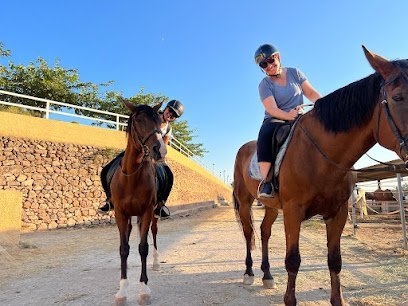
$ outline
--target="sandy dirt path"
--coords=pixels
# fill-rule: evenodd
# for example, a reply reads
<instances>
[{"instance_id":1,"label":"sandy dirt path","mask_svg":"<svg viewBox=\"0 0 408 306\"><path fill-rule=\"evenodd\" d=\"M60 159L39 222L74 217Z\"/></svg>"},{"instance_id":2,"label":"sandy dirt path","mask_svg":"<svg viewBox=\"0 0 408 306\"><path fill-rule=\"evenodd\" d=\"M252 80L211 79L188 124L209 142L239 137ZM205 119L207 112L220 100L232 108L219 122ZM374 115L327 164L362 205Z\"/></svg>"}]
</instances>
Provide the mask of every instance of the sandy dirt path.
<instances>
[{"instance_id":1,"label":"sandy dirt path","mask_svg":"<svg viewBox=\"0 0 408 306\"><path fill-rule=\"evenodd\" d=\"M152 305L283 305L283 296L286 286L286 272L284 266L284 237L282 217L278 218L273 228L273 238L270 243L270 256L272 271L277 285L277 289L264 289L261 282L259 227L264 211L261 207L254 207L257 232L256 248L253 252L256 279L254 285L245 287L242 283L245 251L244 240L234 214L232 207L217 207L185 216L159 222L159 248L161 267L159 271L151 271L152 257L149 253L149 286L152 291ZM23 234L21 247L9 250L0 249L0 305L113 305L120 278L119 240L116 225L79 229L69 229ZM408 305L408 266L407 254L401 250L401 234L398 225L384 229L373 225L361 226L356 239L351 236L351 228L348 224L342 239L343 268L342 277L344 297L350 305ZM329 305L330 283L326 260L326 241L324 225L319 221L307 221L302 226L300 250L302 262L297 282L297 297L299 305ZM131 240L131 253L129 257L129 297L126 305L137 305L138 281L140 274L140 262L137 250L135 230Z\"/></svg>"}]
</instances>

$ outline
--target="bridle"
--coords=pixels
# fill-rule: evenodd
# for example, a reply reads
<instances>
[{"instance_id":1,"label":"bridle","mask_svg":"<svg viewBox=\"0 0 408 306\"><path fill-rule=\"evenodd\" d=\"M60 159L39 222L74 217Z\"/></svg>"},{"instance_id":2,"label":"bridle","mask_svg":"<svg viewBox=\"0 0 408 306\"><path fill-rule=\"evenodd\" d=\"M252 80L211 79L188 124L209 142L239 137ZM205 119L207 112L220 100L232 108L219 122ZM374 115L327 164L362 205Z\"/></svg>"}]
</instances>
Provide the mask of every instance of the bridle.
<instances>
[{"instance_id":1,"label":"bridle","mask_svg":"<svg viewBox=\"0 0 408 306\"><path fill-rule=\"evenodd\" d=\"M405 156L408 156L408 135L402 135L400 131L396 125L391 114L388 103L387 98L387 94L384 87L396 81L400 76L396 75L389 79L390 80L385 80L381 86L381 92L383 99L381 102L382 107L388 123L395 137L398 141L400 147L399 149L400 153L404 152ZM377 130L377 137L376 141L380 144L380 122L381 110L378 111ZM405 78L403 79L408 82Z\"/></svg>"},{"instance_id":2,"label":"bridle","mask_svg":"<svg viewBox=\"0 0 408 306\"><path fill-rule=\"evenodd\" d=\"M396 75L389 79L390 80L385 80L381 85L380 91L383 97L383 99L380 104L383 109L389 125L394 135L398 141L400 146L400 152L403 151L407 157L408 155L408 135L403 136L400 131L396 125L394 120L389 109L386 92L384 87L396 81L401 75ZM313 139L307 130L302 126L300 120L298 123L302 131L320 154L322 155L325 160L340 170L347 172L351 171L354 172L374 172L379 171L376 169L355 169L343 167L329 158L323 151L319 146ZM388 167L388 168L384 170L392 172L399 173L397 165L385 162L381 162L368 156L372 159ZM376 140L379 144L380 136L380 122L381 110L379 107L378 114ZM404 80L408 82L408 81L404 76Z\"/></svg>"},{"instance_id":3,"label":"bridle","mask_svg":"<svg viewBox=\"0 0 408 306\"><path fill-rule=\"evenodd\" d=\"M124 176L130 176L134 174L139 171L142 166L144 161L147 159L152 160L153 158L150 151L149 147L146 144L149 139L154 135L158 133L158 134L162 134L161 130L160 130L156 128L154 129L146 136L144 138L140 136L136 128L133 120L132 120L130 128L130 136L136 148L139 147L141 148L143 156L136 170L129 174L126 174L121 167L121 171ZM134 112L131 116L135 116Z\"/></svg>"}]
</instances>

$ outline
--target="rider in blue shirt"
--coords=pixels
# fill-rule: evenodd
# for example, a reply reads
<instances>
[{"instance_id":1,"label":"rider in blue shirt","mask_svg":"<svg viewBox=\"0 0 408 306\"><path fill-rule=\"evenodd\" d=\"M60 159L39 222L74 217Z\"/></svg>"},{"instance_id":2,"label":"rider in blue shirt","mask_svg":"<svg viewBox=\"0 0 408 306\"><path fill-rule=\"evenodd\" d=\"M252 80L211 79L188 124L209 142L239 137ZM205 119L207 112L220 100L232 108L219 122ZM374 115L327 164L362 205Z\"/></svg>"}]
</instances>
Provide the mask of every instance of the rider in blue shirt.
<instances>
[{"instance_id":1,"label":"rider in blue shirt","mask_svg":"<svg viewBox=\"0 0 408 306\"><path fill-rule=\"evenodd\" d=\"M275 130L282 122L295 120L302 108L304 94L310 101L314 102L322 96L315 90L301 71L295 68L286 68L282 66L280 54L277 48L269 44L263 44L255 51L255 62L262 70L266 75L261 81L258 88L260 99L265 109L265 115L264 120L259 132L257 144L257 151L258 161L263 179L259 187L258 193L258 197L273 198L273 187L271 182L266 179L268 175L275 158L272 153L272 138Z\"/></svg>"}]
</instances>

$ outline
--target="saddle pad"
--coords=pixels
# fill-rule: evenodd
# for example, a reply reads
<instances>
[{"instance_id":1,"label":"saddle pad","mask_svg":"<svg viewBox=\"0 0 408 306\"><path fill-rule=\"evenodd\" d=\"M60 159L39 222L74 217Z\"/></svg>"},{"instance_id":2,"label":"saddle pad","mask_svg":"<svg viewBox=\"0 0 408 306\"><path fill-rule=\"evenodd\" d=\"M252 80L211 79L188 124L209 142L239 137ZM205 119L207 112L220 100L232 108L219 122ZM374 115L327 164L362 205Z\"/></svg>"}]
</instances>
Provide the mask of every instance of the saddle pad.
<instances>
[{"instance_id":1,"label":"saddle pad","mask_svg":"<svg viewBox=\"0 0 408 306\"><path fill-rule=\"evenodd\" d=\"M280 148L277 154L277 156L275 160L275 174L274 172L275 177L278 177L279 172L281 163L286 152L288 146L293 136L294 128L296 124L296 122L292 127L287 138L283 144ZM257 180L262 180L262 176L258 162L257 156L257 152L256 150L252 157L249 166L248 173L251 178Z\"/></svg>"},{"instance_id":2,"label":"saddle pad","mask_svg":"<svg viewBox=\"0 0 408 306\"><path fill-rule=\"evenodd\" d=\"M257 152L256 150L254 154L253 154L249 165L248 174L252 179L259 180L259 181L262 180L262 176L260 170L257 157Z\"/></svg>"}]
</instances>

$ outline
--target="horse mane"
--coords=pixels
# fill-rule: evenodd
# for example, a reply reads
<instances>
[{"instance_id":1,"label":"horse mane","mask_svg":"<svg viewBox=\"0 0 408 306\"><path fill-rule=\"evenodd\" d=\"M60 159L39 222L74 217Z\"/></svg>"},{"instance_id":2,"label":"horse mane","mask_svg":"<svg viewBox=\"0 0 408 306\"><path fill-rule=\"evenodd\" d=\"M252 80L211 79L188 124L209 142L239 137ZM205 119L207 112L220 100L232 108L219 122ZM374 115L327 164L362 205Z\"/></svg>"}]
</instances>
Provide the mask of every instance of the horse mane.
<instances>
[{"instance_id":1,"label":"horse mane","mask_svg":"<svg viewBox=\"0 0 408 306\"><path fill-rule=\"evenodd\" d=\"M336 133L341 132L346 132L352 128L364 125L372 116L375 107L379 101L381 86L383 82L382 76L378 73L373 74L339 89L316 101L313 112L317 119L322 123L326 130ZM401 77L408 81L408 60L396 60L391 62L401 72Z\"/></svg>"},{"instance_id":2,"label":"horse mane","mask_svg":"<svg viewBox=\"0 0 408 306\"><path fill-rule=\"evenodd\" d=\"M375 107L379 100L380 89L383 79L380 74L375 73L367 77L352 83L325 96L316 101L313 111L314 114L327 130L334 133L345 132L354 127L360 126L366 123L372 116Z\"/></svg>"},{"instance_id":3,"label":"horse mane","mask_svg":"<svg viewBox=\"0 0 408 306\"><path fill-rule=\"evenodd\" d=\"M126 129L126 134L129 135L131 131L131 127L134 119L134 116L141 113L146 113L149 117L154 118L156 115L157 119L154 120L159 120L159 118L157 113L152 107L142 104L144 105L140 105L136 106L136 108L134 112L129 116Z\"/></svg>"}]
</instances>

